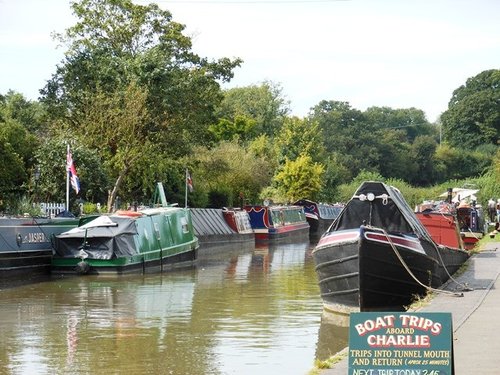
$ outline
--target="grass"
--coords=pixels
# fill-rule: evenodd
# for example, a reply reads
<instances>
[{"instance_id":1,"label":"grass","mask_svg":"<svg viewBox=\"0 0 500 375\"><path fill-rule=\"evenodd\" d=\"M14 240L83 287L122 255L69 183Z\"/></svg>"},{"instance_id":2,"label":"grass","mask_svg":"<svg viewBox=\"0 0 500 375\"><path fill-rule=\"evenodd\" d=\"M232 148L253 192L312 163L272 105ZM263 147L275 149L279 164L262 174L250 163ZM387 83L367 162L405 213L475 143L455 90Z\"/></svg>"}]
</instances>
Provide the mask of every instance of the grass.
<instances>
[{"instance_id":1,"label":"grass","mask_svg":"<svg viewBox=\"0 0 500 375\"><path fill-rule=\"evenodd\" d=\"M315 361L315 367L310 371L309 371L308 375L316 375L320 374L320 371L325 369L329 369L331 368L337 363L344 359L348 354L348 348L346 348L341 351L333 356L327 359L322 361L318 360Z\"/></svg>"},{"instance_id":2,"label":"grass","mask_svg":"<svg viewBox=\"0 0 500 375\"><path fill-rule=\"evenodd\" d=\"M489 236L492 231L490 232L485 234L485 235L476 245L473 251L481 251L487 244L496 242L500 242L500 233L496 233L496 235L492 238Z\"/></svg>"}]
</instances>

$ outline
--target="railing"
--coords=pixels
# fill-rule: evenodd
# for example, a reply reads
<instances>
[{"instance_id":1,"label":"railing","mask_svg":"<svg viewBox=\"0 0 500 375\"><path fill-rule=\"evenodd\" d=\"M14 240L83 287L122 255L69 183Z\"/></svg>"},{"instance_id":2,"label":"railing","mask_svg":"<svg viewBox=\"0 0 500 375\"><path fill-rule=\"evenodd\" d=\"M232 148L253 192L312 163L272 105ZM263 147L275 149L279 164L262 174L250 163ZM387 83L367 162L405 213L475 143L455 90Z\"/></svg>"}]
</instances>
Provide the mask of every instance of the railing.
<instances>
[{"instance_id":1,"label":"railing","mask_svg":"<svg viewBox=\"0 0 500 375\"><path fill-rule=\"evenodd\" d=\"M65 204L63 203L40 203L40 206L43 214L48 217L54 217L65 210Z\"/></svg>"}]
</instances>

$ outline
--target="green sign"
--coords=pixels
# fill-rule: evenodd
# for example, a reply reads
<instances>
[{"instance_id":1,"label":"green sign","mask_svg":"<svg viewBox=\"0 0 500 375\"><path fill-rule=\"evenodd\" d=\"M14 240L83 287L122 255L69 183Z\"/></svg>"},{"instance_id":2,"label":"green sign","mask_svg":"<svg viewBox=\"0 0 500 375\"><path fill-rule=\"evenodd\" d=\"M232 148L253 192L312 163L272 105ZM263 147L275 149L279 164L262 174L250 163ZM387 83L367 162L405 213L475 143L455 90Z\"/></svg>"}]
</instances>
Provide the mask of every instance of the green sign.
<instances>
[{"instance_id":1,"label":"green sign","mask_svg":"<svg viewBox=\"0 0 500 375\"><path fill-rule=\"evenodd\" d=\"M450 313L415 313L372 312L368 313L351 313L349 329L349 375L454 375L452 335L452 321Z\"/></svg>"}]
</instances>

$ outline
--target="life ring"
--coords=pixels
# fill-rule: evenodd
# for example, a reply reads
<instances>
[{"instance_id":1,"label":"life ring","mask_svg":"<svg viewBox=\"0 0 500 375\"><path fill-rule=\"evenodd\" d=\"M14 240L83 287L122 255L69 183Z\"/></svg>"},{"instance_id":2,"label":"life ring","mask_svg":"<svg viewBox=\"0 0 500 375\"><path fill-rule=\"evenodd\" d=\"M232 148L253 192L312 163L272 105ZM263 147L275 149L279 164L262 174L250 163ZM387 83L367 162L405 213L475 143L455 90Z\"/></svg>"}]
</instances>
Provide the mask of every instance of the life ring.
<instances>
[{"instance_id":1,"label":"life ring","mask_svg":"<svg viewBox=\"0 0 500 375\"><path fill-rule=\"evenodd\" d=\"M122 216L135 217L139 217L143 215L141 212L124 210L117 210L115 214L118 215Z\"/></svg>"}]
</instances>

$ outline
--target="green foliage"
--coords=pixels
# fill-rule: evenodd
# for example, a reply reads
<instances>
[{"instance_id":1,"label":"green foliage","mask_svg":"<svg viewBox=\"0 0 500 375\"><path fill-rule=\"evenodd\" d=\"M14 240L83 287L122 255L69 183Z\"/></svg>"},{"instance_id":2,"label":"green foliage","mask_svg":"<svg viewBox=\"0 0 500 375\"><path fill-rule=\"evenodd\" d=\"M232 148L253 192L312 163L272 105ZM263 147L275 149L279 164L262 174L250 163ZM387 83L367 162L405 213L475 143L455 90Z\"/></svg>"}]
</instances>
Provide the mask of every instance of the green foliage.
<instances>
[{"instance_id":1,"label":"green foliage","mask_svg":"<svg viewBox=\"0 0 500 375\"><path fill-rule=\"evenodd\" d=\"M325 202L335 202L335 197L339 194L338 190L339 186L345 182L350 180L350 173L348 169L340 163L338 161L338 156L336 153L332 153L326 160L324 164L325 170L323 177L323 182L321 190L318 196L318 200Z\"/></svg>"},{"instance_id":2,"label":"green foliage","mask_svg":"<svg viewBox=\"0 0 500 375\"><path fill-rule=\"evenodd\" d=\"M406 135L400 130L388 130L381 132L379 154L380 154L379 165L380 174L388 178L390 177L402 179L408 181L414 178L417 174L418 167L412 158L408 157L412 151L412 145L406 141Z\"/></svg>"},{"instance_id":3,"label":"green foliage","mask_svg":"<svg viewBox=\"0 0 500 375\"><path fill-rule=\"evenodd\" d=\"M12 144L11 139L13 135L11 131L15 128L19 129L19 125L15 124L0 124L0 158L2 161L0 164L0 199L5 199L12 196L12 194L22 192L26 187L23 190L22 186L27 182L26 166L18 149ZM21 144L20 139L17 139L17 145Z\"/></svg>"},{"instance_id":4,"label":"green foliage","mask_svg":"<svg viewBox=\"0 0 500 375\"><path fill-rule=\"evenodd\" d=\"M256 85L229 89L224 92L224 98L217 110L217 117L234 122L238 116L255 120L255 135L263 134L272 137L278 134L286 117L290 110L288 102L283 96L281 86L272 82L265 82L258 86Z\"/></svg>"},{"instance_id":5,"label":"green foliage","mask_svg":"<svg viewBox=\"0 0 500 375\"><path fill-rule=\"evenodd\" d=\"M351 107L349 103L336 101L327 101L323 100L312 109L309 119L318 123L322 131L324 138L324 145L327 152L336 152L343 154L349 149L352 142L345 144L350 139L354 140L364 128L365 118L362 112Z\"/></svg>"},{"instance_id":6,"label":"green foliage","mask_svg":"<svg viewBox=\"0 0 500 375\"><path fill-rule=\"evenodd\" d=\"M437 148L437 144L432 136L418 136L412 146L411 155L413 160L416 165L417 169L415 174L411 180L415 185L422 186L430 185L434 179L435 170L434 169L433 157Z\"/></svg>"},{"instance_id":7,"label":"green foliage","mask_svg":"<svg viewBox=\"0 0 500 375\"><path fill-rule=\"evenodd\" d=\"M37 189L37 195L40 201L49 202L65 202L66 190L66 160L67 142L72 138L67 134L62 133L53 136L41 145L35 154L40 172L40 176ZM103 164L96 151L85 147L80 144L70 146L76 169L80 180L81 190L79 197L87 201L98 202L104 205L107 195L107 191L110 185L108 181L108 176L104 169ZM70 196L70 205L78 198L71 189Z\"/></svg>"},{"instance_id":8,"label":"green foliage","mask_svg":"<svg viewBox=\"0 0 500 375\"><path fill-rule=\"evenodd\" d=\"M437 126L428 123L423 112L415 108L399 109L372 107L363 112L351 107L347 102L321 101L306 118L288 117L289 109L280 87L272 82L221 91L218 81L228 81L241 61L223 58L212 62L193 53L190 38L183 34L184 26L173 21L170 13L153 4L146 6L136 5L128 0L80 0L72 4L78 22L59 38L68 46L66 57L44 89L43 103L26 101L22 95L10 91L0 99L0 211L20 210L19 200L42 200L63 201L65 193L65 141L73 139L72 150L82 186L81 197L71 196L71 207L76 207L76 198L86 200L84 211L94 211L95 201L111 208L115 196L124 204L148 204L157 181L163 182L169 202L183 204L185 191L185 167L189 167L195 183L195 191L188 194L188 205L192 207L239 205L241 195L247 203L268 197L277 202L289 202L302 198L325 201L347 201L363 180L378 180L396 186L411 206L427 199L436 199L449 187L474 186L480 189L480 203L485 204L487 199L500 197L500 155L498 150L500 70L490 70L481 73L456 90L442 119L446 143L438 145ZM40 167L41 178L35 182L33 171Z\"/></svg>"},{"instance_id":9,"label":"green foliage","mask_svg":"<svg viewBox=\"0 0 500 375\"><path fill-rule=\"evenodd\" d=\"M308 154L303 154L293 161L287 159L283 167L277 174L274 179L275 182L278 187L277 191L281 197L285 197L287 202L292 202L304 198L308 198L312 200L316 200L322 187L322 176L324 172L324 168L321 164L313 162L312 158Z\"/></svg>"},{"instance_id":10,"label":"green foliage","mask_svg":"<svg viewBox=\"0 0 500 375\"><path fill-rule=\"evenodd\" d=\"M97 208L97 204L95 203L90 202L87 202L83 203L83 214L94 214L99 213L99 210ZM106 212L104 211L100 210L103 212Z\"/></svg>"},{"instance_id":11,"label":"green foliage","mask_svg":"<svg viewBox=\"0 0 500 375\"><path fill-rule=\"evenodd\" d=\"M33 181L30 177L30 173L34 168L34 162L33 153L39 143L34 133L31 133L25 123L30 121L29 113L35 116L39 107L35 104L25 101L22 95L10 91L6 96L0 96L0 159L3 161L0 164L0 211L8 210L17 205L16 201L20 199L24 194L33 194ZM29 124L36 128L35 124ZM34 117L30 120L35 121Z\"/></svg>"},{"instance_id":12,"label":"green foliage","mask_svg":"<svg viewBox=\"0 0 500 375\"><path fill-rule=\"evenodd\" d=\"M256 134L256 121L243 115L236 115L233 121L225 119L220 119L218 123L209 126L209 130L215 137L216 141L229 141L233 139L238 139L244 142L254 138Z\"/></svg>"},{"instance_id":13,"label":"green foliage","mask_svg":"<svg viewBox=\"0 0 500 375\"><path fill-rule=\"evenodd\" d=\"M436 173L434 180L435 183L440 183L449 180L459 180L480 175L490 167L492 158L491 156L482 152L454 148L446 144L438 146L434 155L434 166Z\"/></svg>"},{"instance_id":14,"label":"green foliage","mask_svg":"<svg viewBox=\"0 0 500 375\"><path fill-rule=\"evenodd\" d=\"M238 59L232 61L226 58L215 61L209 61L191 52L191 39L183 34L184 26L173 21L170 12L161 10L156 4L136 5L128 0L80 0L72 3L72 8L78 22L58 38L68 46L66 57L42 92L52 118L68 126L76 136L88 146L96 149L105 162L108 174L116 181L109 194L107 206L111 207L124 182L143 158L153 160L156 155L170 155L178 157L188 154L192 144L205 143L208 138L208 125L214 122L214 109L223 97L217 80L228 81L232 76L232 70L242 62Z\"/></svg>"},{"instance_id":15,"label":"green foliage","mask_svg":"<svg viewBox=\"0 0 500 375\"><path fill-rule=\"evenodd\" d=\"M278 157L278 151L273 141L269 136L265 135L261 135L252 141L248 144L248 150L253 153L253 154L266 160L270 163L274 170L278 165L278 161L277 163Z\"/></svg>"},{"instance_id":16,"label":"green foliage","mask_svg":"<svg viewBox=\"0 0 500 375\"><path fill-rule=\"evenodd\" d=\"M451 145L458 148L462 148L472 149L482 144L489 144L498 145L500 138L500 70L495 69L484 71L477 75L468 79L466 84L456 89L453 93L448 105L448 110L443 113L441 117L444 139Z\"/></svg>"},{"instance_id":17,"label":"green foliage","mask_svg":"<svg viewBox=\"0 0 500 375\"><path fill-rule=\"evenodd\" d=\"M377 133L377 129L375 125L367 122L364 113L358 110L351 108L350 104L346 102L328 101L323 101L314 107L309 117L311 121L318 122L324 138L324 146L327 152L332 153L336 153L338 157L338 162L348 169L351 176L355 176L362 170L369 170L375 172L379 172L381 152L383 148L380 144L381 134Z\"/></svg>"},{"instance_id":18,"label":"green foliage","mask_svg":"<svg viewBox=\"0 0 500 375\"><path fill-rule=\"evenodd\" d=\"M318 123L295 117L291 117L286 119L279 135L275 137L275 142L279 156L278 160L280 164L287 160L295 160L301 155L308 155L314 161L318 162L324 159L325 152L322 141L323 139Z\"/></svg>"},{"instance_id":19,"label":"green foliage","mask_svg":"<svg viewBox=\"0 0 500 375\"><path fill-rule=\"evenodd\" d=\"M403 133L407 142L413 142L417 136L428 135L432 135L437 137L437 129L428 122L423 111L415 108L399 109L394 109L386 107L369 107L364 113L367 122L372 124L376 129L397 130Z\"/></svg>"},{"instance_id":20,"label":"green foliage","mask_svg":"<svg viewBox=\"0 0 500 375\"><path fill-rule=\"evenodd\" d=\"M34 202L33 197L23 196L19 199L13 201L9 207L7 212L12 215L20 216L35 217L39 217L43 214L40 206Z\"/></svg>"},{"instance_id":21,"label":"green foliage","mask_svg":"<svg viewBox=\"0 0 500 375\"><path fill-rule=\"evenodd\" d=\"M0 94L0 123L10 119L14 120L21 125L26 130L37 135L43 135L46 125L46 111L40 102L26 100L22 94L10 90L6 95L2 96Z\"/></svg>"},{"instance_id":22,"label":"green foliage","mask_svg":"<svg viewBox=\"0 0 500 375\"><path fill-rule=\"evenodd\" d=\"M481 176L474 181L477 185L480 190L479 195L480 203L484 206L482 207L487 207L487 202L490 198L494 198L495 200L500 199L500 150L498 150L495 157L493 167Z\"/></svg>"},{"instance_id":23,"label":"green foliage","mask_svg":"<svg viewBox=\"0 0 500 375\"><path fill-rule=\"evenodd\" d=\"M273 170L270 163L264 158L256 155L251 151L243 147L236 141L225 141L210 149L203 147L197 147L191 159L195 166L193 175L197 177L196 189L207 192L228 191L232 193L228 197L233 200L242 193L245 199L250 202L257 200L259 194L263 187L270 183ZM229 203L235 204L235 201Z\"/></svg>"},{"instance_id":24,"label":"green foliage","mask_svg":"<svg viewBox=\"0 0 500 375\"><path fill-rule=\"evenodd\" d=\"M229 207L237 205L237 203L233 198L231 190L228 188L221 187L220 189L212 190L208 194L208 207L213 208Z\"/></svg>"}]
</instances>

